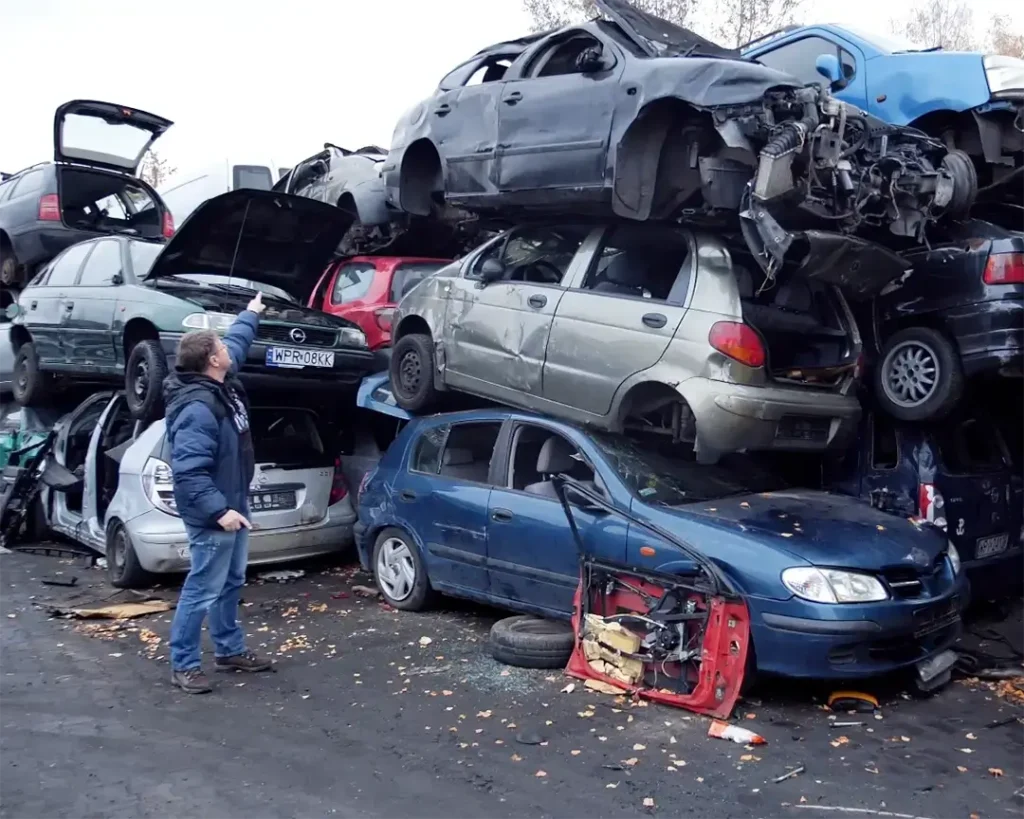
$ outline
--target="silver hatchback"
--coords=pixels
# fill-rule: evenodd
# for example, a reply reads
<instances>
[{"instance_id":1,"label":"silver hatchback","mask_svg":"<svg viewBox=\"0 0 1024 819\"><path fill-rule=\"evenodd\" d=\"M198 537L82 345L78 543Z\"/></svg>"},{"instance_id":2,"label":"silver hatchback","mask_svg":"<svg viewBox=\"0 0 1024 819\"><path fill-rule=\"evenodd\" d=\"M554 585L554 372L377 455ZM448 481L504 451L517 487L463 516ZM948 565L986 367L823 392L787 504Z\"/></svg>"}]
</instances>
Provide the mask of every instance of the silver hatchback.
<instances>
[{"instance_id":1,"label":"silver hatchback","mask_svg":"<svg viewBox=\"0 0 1024 819\"><path fill-rule=\"evenodd\" d=\"M422 282L403 299L396 312L390 380L397 402L409 412L427 412L438 406L439 393L452 390L541 412L615 432L635 427L693 443L700 461L711 462L726 452L745 450L815 451L842 445L853 432L861 411L855 391L862 343L855 322L841 291L808 275L766 277L745 250L730 249L719 237L671 226L642 224L578 225L529 225L510 230Z\"/></svg>"}]
</instances>

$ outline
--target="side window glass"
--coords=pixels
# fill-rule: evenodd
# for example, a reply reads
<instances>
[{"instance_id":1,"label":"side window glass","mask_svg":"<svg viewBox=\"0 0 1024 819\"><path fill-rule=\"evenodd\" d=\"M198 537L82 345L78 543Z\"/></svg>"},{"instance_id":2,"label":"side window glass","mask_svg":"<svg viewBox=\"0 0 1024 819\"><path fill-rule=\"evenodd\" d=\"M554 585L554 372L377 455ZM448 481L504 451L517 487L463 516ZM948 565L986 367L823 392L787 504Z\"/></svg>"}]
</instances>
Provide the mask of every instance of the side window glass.
<instances>
[{"instance_id":1,"label":"side window glass","mask_svg":"<svg viewBox=\"0 0 1024 819\"><path fill-rule=\"evenodd\" d=\"M684 232L657 226L637 226L616 226L606 234L601 251L596 256L581 286L592 291L662 301L680 305L684 303L689 284L689 266L686 262L689 254L689 246Z\"/></svg>"},{"instance_id":2,"label":"side window glass","mask_svg":"<svg viewBox=\"0 0 1024 819\"><path fill-rule=\"evenodd\" d=\"M94 250L88 259L79 281L79 286L103 286L112 285L115 275L122 275L121 247L117 241L102 241L97 243Z\"/></svg>"},{"instance_id":3,"label":"side window glass","mask_svg":"<svg viewBox=\"0 0 1024 819\"><path fill-rule=\"evenodd\" d=\"M480 65L470 76L463 85L470 86L500 81L511 64L511 60L506 57L500 57L496 56L490 58Z\"/></svg>"},{"instance_id":4,"label":"side window glass","mask_svg":"<svg viewBox=\"0 0 1024 819\"><path fill-rule=\"evenodd\" d=\"M41 170L37 170L26 173L17 179L14 183L14 188L10 196L13 199L34 193L42 189L44 185L44 172Z\"/></svg>"},{"instance_id":5,"label":"side window glass","mask_svg":"<svg viewBox=\"0 0 1024 819\"><path fill-rule=\"evenodd\" d=\"M893 425L883 415L877 414L872 417L871 425L872 429L872 441L871 460L872 468L882 470L891 470L898 466L899 457L897 433Z\"/></svg>"},{"instance_id":6,"label":"side window glass","mask_svg":"<svg viewBox=\"0 0 1024 819\"><path fill-rule=\"evenodd\" d=\"M416 443L410 463L410 470L430 474L437 474L440 464L442 450L450 428L448 424L427 429Z\"/></svg>"},{"instance_id":7,"label":"side window glass","mask_svg":"<svg viewBox=\"0 0 1024 819\"><path fill-rule=\"evenodd\" d=\"M352 263L339 266L331 296L331 303L338 305L348 303L365 297L369 291L375 274L375 269L373 265L368 263Z\"/></svg>"},{"instance_id":8,"label":"side window glass","mask_svg":"<svg viewBox=\"0 0 1024 819\"><path fill-rule=\"evenodd\" d=\"M805 83L823 83L824 79L817 71L815 65L818 56L825 54L833 54L838 57L847 80L851 79L855 72L855 61L852 55L839 47L834 43L821 37L811 36L783 45L756 58L762 64L791 75Z\"/></svg>"},{"instance_id":9,"label":"side window glass","mask_svg":"<svg viewBox=\"0 0 1024 819\"><path fill-rule=\"evenodd\" d=\"M451 427L442 452L439 474L449 478L480 483L488 483L491 461L501 427L501 423L467 423Z\"/></svg>"},{"instance_id":10,"label":"side window glass","mask_svg":"<svg viewBox=\"0 0 1024 819\"><path fill-rule=\"evenodd\" d=\"M469 274L469 278L478 278L484 261L489 258L499 260L506 269L502 281L515 281L554 285L560 284L572 261L587 235L589 228L582 226L549 227L532 226L512 232L504 242L498 242L491 246L476 260Z\"/></svg>"},{"instance_id":11,"label":"side window glass","mask_svg":"<svg viewBox=\"0 0 1024 819\"><path fill-rule=\"evenodd\" d=\"M551 478L551 474L566 474L581 482L594 485L595 473L573 444L563 437L541 427L523 425L518 427L513 435L511 467L507 485L513 489L557 498Z\"/></svg>"},{"instance_id":12,"label":"side window glass","mask_svg":"<svg viewBox=\"0 0 1024 819\"><path fill-rule=\"evenodd\" d=\"M589 48L600 46L599 42L592 37L584 35L578 35L552 46L550 50L536 58L530 68L529 75L536 78L579 73L577 61L581 54Z\"/></svg>"},{"instance_id":13,"label":"side window glass","mask_svg":"<svg viewBox=\"0 0 1024 819\"><path fill-rule=\"evenodd\" d=\"M93 241L72 246L59 258L52 264L46 286L69 286L74 284L83 261L94 246Z\"/></svg>"}]
</instances>

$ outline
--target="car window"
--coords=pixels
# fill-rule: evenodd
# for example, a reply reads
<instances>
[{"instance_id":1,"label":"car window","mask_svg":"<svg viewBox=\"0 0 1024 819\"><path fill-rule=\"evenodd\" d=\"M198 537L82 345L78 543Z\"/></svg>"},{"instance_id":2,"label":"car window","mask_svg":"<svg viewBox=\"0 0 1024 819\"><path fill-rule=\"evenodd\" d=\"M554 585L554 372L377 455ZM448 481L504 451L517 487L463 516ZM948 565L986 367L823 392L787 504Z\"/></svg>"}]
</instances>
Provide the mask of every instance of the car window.
<instances>
[{"instance_id":1,"label":"car window","mask_svg":"<svg viewBox=\"0 0 1024 819\"><path fill-rule=\"evenodd\" d=\"M899 464L899 451L897 433L894 425L886 416L879 414L874 414L871 420L872 436L871 464L873 469L886 470L894 469Z\"/></svg>"},{"instance_id":2,"label":"car window","mask_svg":"<svg viewBox=\"0 0 1024 819\"><path fill-rule=\"evenodd\" d=\"M100 286L112 284L115 275L120 275L122 271L121 250L118 242L109 240L96 243L95 249L89 256L78 283L82 286Z\"/></svg>"},{"instance_id":3,"label":"car window","mask_svg":"<svg viewBox=\"0 0 1024 819\"><path fill-rule=\"evenodd\" d=\"M17 181L16 179L12 179L0 183L0 202L4 201L12 191Z\"/></svg>"},{"instance_id":4,"label":"car window","mask_svg":"<svg viewBox=\"0 0 1024 819\"><path fill-rule=\"evenodd\" d=\"M956 423L949 423L937 426L934 432L937 440L944 465L948 473L958 475L991 473L1005 468L1000 438L995 427L983 422L980 418L972 417Z\"/></svg>"},{"instance_id":5,"label":"car window","mask_svg":"<svg viewBox=\"0 0 1024 819\"><path fill-rule=\"evenodd\" d=\"M771 68L790 74L806 84L826 82L824 77L818 73L815 66L817 58L823 54L833 54L839 58L846 79L850 80L855 74L855 60L852 54L830 41L820 37L810 36L786 44L756 57L759 62Z\"/></svg>"},{"instance_id":6,"label":"car window","mask_svg":"<svg viewBox=\"0 0 1024 819\"><path fill-rule=\"evenodd\" d=\"M588 48L597 47L601 45L597 39L585 34L580 34L555 44L532 60L527 75L533 77L543 77L579 73L577 62L580 55Z\"/></svg>"},{"instance_id":7,"label":"car window","mask_svg":"<svg viewBox=\"0 0 1024 819\"><path fill-rule=\"evenodd\" d=\"M255 460L261 463L273 463L279 466L286 463L315 463L334 454L327 452L318 423L318 416L310 410L293 408L265 408L253 407L251 414L251 426Z\"/></svg>"},{"instance_id":8,"label":"car window","mask_svg":"<svg viewBox=\"0 0 1024 819\"><path fill-rule=\"evenodd\" d=\"M392 278L389 295L389 301L397 303L420 282L445 266L445 262L420 262L414 263L410 262L400 264L396 267Z\"/></svg>"},{"instance_id":9,"label":"car window","mask_svg":"<svg viewBox=\"0 0 1024 819\"><path fill-rule=\"evenodd\" d=\"M583 289L615 295L629 296L683 305L689 285L689 245L685 234L677 230L658 226L636 225L616 226L606 233L601 250L595 257L581 285Z\"/></svg>"},{"instance_id":10,"label":"car window","mask_svg":"<svg viewBox=\"0 0 1024 819\"><path fill-rule=\"evenodd\" d=\"M438 474L445 477L479 483L488 483L491 461L501 427L501 423L491 422L472 422L452 425L445 440L441 456Z\"/></svg>"},{"instance_id":11,"label":"car window","mask_svg":"<svg viewBox=\"0 0 1024 819\"><path fill-rule=\"evenodd\" d=\"M548 475L540 471L540 467L546 466L541 459L541 453L550 438L557 438L565 449L576 453L572 456L573 464L571 469L560 472L583 483L595 482L595 473L584 457L568 439L546 428L524 424L517 427L512 439L512 451L506 485L511 489L538 493L539 484L551 484Z\"/></svg>"},{"instance_id":12,"label":"car window","mask_svg":"<svg viewBox=\"0 0 1024 819\"><path fill-rule=\"evenodd\" d=\"M14 181L14 187L10 197L12 199L17 198L34 193L40 190L44 187L45 177L43 170L35 170L24 174Z\"/></svg>"},{"instance_id":13,"label":"car window","mask_svg":"<svg viewBox=\"0 0 1024 819\"><path fill-rule=\"evenodd\" d=\"M94 246L94 241L75 245L70 248L53 263L46 285L51 287L73 285L77 278L78 272L84 260Z\"/></svg>"},{"instance_id":14,"label":"car window","mask_svg":"<svg viewBox=\"0 0 1024 819\"><path fill-rule=\"evenodd\" d=\"M511 60L506 57L495 56L490 58L481 64L469 77L463 85L469 86L498 81L502 79L506 71L511 64Z\"/></svg>"},{"instance_id":15,"label":"car window","mask_svg":"<svg viewBox=\"0 0 1024 819\"><path fill-rule=\"evenodd\" d=\"M165 247L161 244L141 241L129 241L129 254L133 275L140 280L148 273L156 259Z\"/></svg>"},{"instance_id":16,"label":"car window","mask_svg":"<svg viewBox=\"0 0 1024 819\"><path fill-rule=\"evenodd\" d=\"M591 436L618 475L630 490L645 502L669 506L674 506L737 495L756 493L780 489L786 485L783 479L761 467L751 458L740 455L725 455L716 465L701 464L665 447L620 436L594 432Z\"/></svg>"},{"instance_id":17,"label":"car window","mask_svg":"<svg viewBox=\"0 0 1024 819\"><path fill-rule=\"evenodd\" d=\"M446 424L429 428L422 433L414 446L409 468L412 471L430 474L437 474L440 464L441 454L450 426Z\"/></svg>"},{"instance_id":18,"label":"car window","mask_svg":"<svg viewBox=\"0 0 1024 819\"><path fill-rule=\"evenodd\" d=\"M247 189L270 190L274 186L270 169L265 166L243 165L234 165L233 170L233 189L247 188Z\"/></svg>"},{"instance_id":19,"label":"car window","mask_svg":"<svg viewBox=\"0 0 1024 819\"><path fill-rule=\"evenodd\" d=\"M342 264L338 270L331 296L331 302L337 305L344 304L364 298L370 289L376 270L373 264L361 262Z\"/></svg>"},{"instance_id":20,"label":"car window","mask_svg":"<svg viewBox=\"0 0 1024 819\"><path fill-rule=\"evenodd\" d=\"M590 229L585 226L530 226L510 232L504 239L488 247L474 263L467 277L478 278L483 264L487 259L496 259L505 266L504 281L519 281L541 284L556 285L560 283Z\"/></svg>"}]
</instances>

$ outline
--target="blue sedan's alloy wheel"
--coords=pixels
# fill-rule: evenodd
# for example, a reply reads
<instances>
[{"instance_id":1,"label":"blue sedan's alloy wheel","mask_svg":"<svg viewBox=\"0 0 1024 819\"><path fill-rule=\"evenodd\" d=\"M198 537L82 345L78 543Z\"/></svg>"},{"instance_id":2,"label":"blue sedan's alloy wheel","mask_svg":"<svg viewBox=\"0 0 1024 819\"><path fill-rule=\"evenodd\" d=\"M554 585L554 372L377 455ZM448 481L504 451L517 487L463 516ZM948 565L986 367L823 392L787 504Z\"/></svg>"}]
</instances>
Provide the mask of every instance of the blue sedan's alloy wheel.
<instances>
[{"instance_id":1,"label":"blue sedan's alloy wheel","mask_svg":"<svg viewBox=\"0 0 1024 819\"><path fill-rule=\"evenodd\" d=\"M417 611L426 607L430 601L432 593L425 565L411 537L398 527L390 527L383 530L376 539L373 554L373 569L378 587L387 603L400 610Z\"/></svg>"}]
</instances>

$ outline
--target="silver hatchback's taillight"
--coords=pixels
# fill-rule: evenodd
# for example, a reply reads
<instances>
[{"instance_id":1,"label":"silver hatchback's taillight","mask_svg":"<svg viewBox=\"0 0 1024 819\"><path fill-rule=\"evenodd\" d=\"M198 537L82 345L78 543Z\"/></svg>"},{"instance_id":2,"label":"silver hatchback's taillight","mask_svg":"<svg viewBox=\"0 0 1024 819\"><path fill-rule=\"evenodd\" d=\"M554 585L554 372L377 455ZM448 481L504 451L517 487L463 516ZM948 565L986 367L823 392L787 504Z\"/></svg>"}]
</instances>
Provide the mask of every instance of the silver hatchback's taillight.
<instances>
[{"instance_id":1,"label":"silver hatchback's taillight","mask_svg":"<svg viewBox=\"0 0 1024 819\"><path fill-rule=\"evenodd\" d=\"M154 506L164 512L172 515L179 516L173 494L173 481L170 465L158 458L148 458L142 472L142 485L145 495Z\"/></svg>"}]
</instances>

